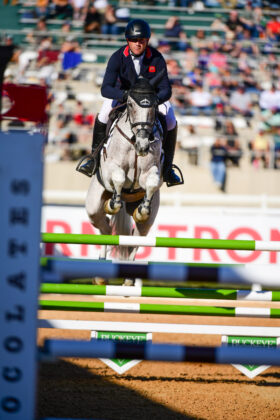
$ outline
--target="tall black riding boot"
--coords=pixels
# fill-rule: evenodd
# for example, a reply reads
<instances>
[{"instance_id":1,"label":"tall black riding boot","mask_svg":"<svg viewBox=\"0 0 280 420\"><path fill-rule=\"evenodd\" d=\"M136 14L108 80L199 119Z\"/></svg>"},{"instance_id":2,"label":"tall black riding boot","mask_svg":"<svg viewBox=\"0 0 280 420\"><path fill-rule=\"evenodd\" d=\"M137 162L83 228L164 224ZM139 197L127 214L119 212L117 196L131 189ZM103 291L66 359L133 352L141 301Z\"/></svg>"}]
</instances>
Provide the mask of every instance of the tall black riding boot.
<instances>
[{"instance_id":1,"label":"tall black riding boot","mask_svg":"<svg viewBox=\"0 0 280 420\"><path fill-rule=\"evenodd\" d=\"M92 153L82 160L81 164L77 168L78 171L90 177L94 175L99 165L100 151L104 142L106 138L106 126L108 125L103 123L98 120L98 116L97 114L93 131L92 149ZM86 161L84 164L84 159Z\"/></svg>"},{"instance_id":2,"label":"tall black riding boot","mask_svg":"<svg viewBox=\"0 0 280 420\"><path fill-rule=\"evenodd\" d=\"M173 160L175 151L177 136L177 123L175 127L175 128L169 131L167 131L167 134L165 142L163 146L164 154L163 177L164 182L166 182L169 186L181 184L182 182L179 176L177 176L172 167Z\"/></svg>"}]
</instances>

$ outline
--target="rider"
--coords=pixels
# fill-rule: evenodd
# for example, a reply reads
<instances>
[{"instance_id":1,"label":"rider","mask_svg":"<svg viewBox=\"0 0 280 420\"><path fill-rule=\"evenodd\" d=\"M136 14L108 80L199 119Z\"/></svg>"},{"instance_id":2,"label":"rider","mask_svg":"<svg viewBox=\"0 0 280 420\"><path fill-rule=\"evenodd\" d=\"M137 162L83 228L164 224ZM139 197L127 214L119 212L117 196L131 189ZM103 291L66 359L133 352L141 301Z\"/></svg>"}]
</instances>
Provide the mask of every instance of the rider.
<instances>
[{"instance_id":1,"label":"rider","mask_svg":"<svg viewBox=\"0 0 280 420\"><path fill-rule=\"evenodd\" d=\"M177 136L177 124L173 109L169 101L172 94L165 61L162 55L155 49L148 46L149 39L151 35L150 25L142 19L134 19L128 23L125 32L127 45L122 47L118 50L110 57L106 70L101 89L102 96L106 98L100 112L96 117L93 134L92 153L88 161L80 166L79 170L86 175L91 176L95 173L99 163L99 152L106 137L106 126L109 118L109 114L113 107L121 103L125 103L127 99L127 92L131 86L131 82L141 75L147 79L151 79L163 69L163 76L157 86L157 91L159 111L165 115L167 130L167 134L163 147L165 155L163 170L163 180L170 185L176 185L182 181L175 173L172 166Z\"/></svg>"}]
</instances>

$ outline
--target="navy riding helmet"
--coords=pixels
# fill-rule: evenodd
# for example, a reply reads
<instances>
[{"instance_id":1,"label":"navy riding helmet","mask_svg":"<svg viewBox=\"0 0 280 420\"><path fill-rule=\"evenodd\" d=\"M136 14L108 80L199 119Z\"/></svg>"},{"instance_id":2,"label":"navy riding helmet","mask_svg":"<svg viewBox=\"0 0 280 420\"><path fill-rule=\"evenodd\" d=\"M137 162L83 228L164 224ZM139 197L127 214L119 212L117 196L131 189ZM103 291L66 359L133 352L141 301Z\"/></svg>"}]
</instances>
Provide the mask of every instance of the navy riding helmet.
<instances>
[{"instance_id":1,"label":"navy riding helmet","mask_svg":"<svg viewBox=\"0 0 280 420\"><path fill-rule=\"evenodd\" d=\"M125 32L125 38L128 39L146 38L149 39L151 35L151 30L149 24L145 21L141 19L132 19L127 25Z\"/></svg>"}]
</instances>

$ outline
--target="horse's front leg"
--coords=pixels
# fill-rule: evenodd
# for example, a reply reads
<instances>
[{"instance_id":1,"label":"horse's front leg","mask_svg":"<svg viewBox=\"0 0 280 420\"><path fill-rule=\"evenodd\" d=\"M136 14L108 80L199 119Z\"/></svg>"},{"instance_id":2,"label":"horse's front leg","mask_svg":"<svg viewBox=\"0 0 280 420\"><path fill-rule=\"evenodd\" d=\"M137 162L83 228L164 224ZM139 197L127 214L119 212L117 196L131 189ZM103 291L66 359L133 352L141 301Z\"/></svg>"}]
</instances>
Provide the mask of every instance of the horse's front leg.
<instances>
[{"instance_id":1,"label":"horse's front leg","mask_svg":"<svg viewBox=\"0 0 280 420\"><path fill-rule=\"evenodd\" d=\"M122 188L125 182L125 174L124 170L119 167L112 171L112 181L114 188L113 194L112 198L106 201L104 205L104 211L108 214L112 215L118 213L122 205L121 198L121 194Z\"/></svg>"},{"instance_id":2,"label":"horse's front leg","mask_svg":"<svg viewBox=\"0 0 280 420\"><path fill-rule=\"evenodd\" d=\"M151 202L154 194L160 187L160 177L158 168L154 165L149 171L147 175L145 185L145 189L146 193L142 201L138 207L134 210L133 217L136 223L143 223L147 221L150 216L151 208Z\"/></svg>"}]
</instances>

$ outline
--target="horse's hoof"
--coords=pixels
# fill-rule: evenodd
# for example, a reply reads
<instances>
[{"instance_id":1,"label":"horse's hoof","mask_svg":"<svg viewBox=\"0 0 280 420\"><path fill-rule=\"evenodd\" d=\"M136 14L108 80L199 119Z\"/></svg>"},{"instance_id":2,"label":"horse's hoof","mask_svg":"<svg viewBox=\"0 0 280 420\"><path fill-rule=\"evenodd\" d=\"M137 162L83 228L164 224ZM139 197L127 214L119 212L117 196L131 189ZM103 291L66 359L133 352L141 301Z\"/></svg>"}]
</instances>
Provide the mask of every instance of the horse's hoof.
<instances>
[{"instance_id":1,"label":"horse's hoof","mask_svg":"<svg viewBox=\"0 0 280 420\"><path fill-rule=\"evenodd\" d=\"M134 286L134 280L130 279L125 279L123 283L123 286Z\"/></svg>"},{"instance_id":2,"label":"horse's hoof","mask_svg":"<svg viewBox=\"0 0 280 420\"><path fill-rule=\"evenodd\" d=\"M111 200L110 199L108 200L104 203L104 210L106 214L113 215L119 212L120 208L121 208L121 204L116 206L112 208L110 204Z\"/></svg>"},{"instance_id":3,"label":"horse's hoof","mask_svg":"<svg viewBox=\"0 0 280 420\"><path fill-rule=\"evenodd\" d=\"M133 213L133 218L136 223L143 223L147 221L149 217L149 214L147 213L141 214L138 209L139 208L136 208Z\"/></svg>"},{"instance_id":4,"label":"horse's hoof","mask_svg":"<svg viewBox=\"0 0 280 420\"><path fill-rule=\"evenodd\" d=\"M96 285L106 285L106 281L105 279L100 277L97 277L93 279L93 284Z\"/></svg>"}]
</instances>

